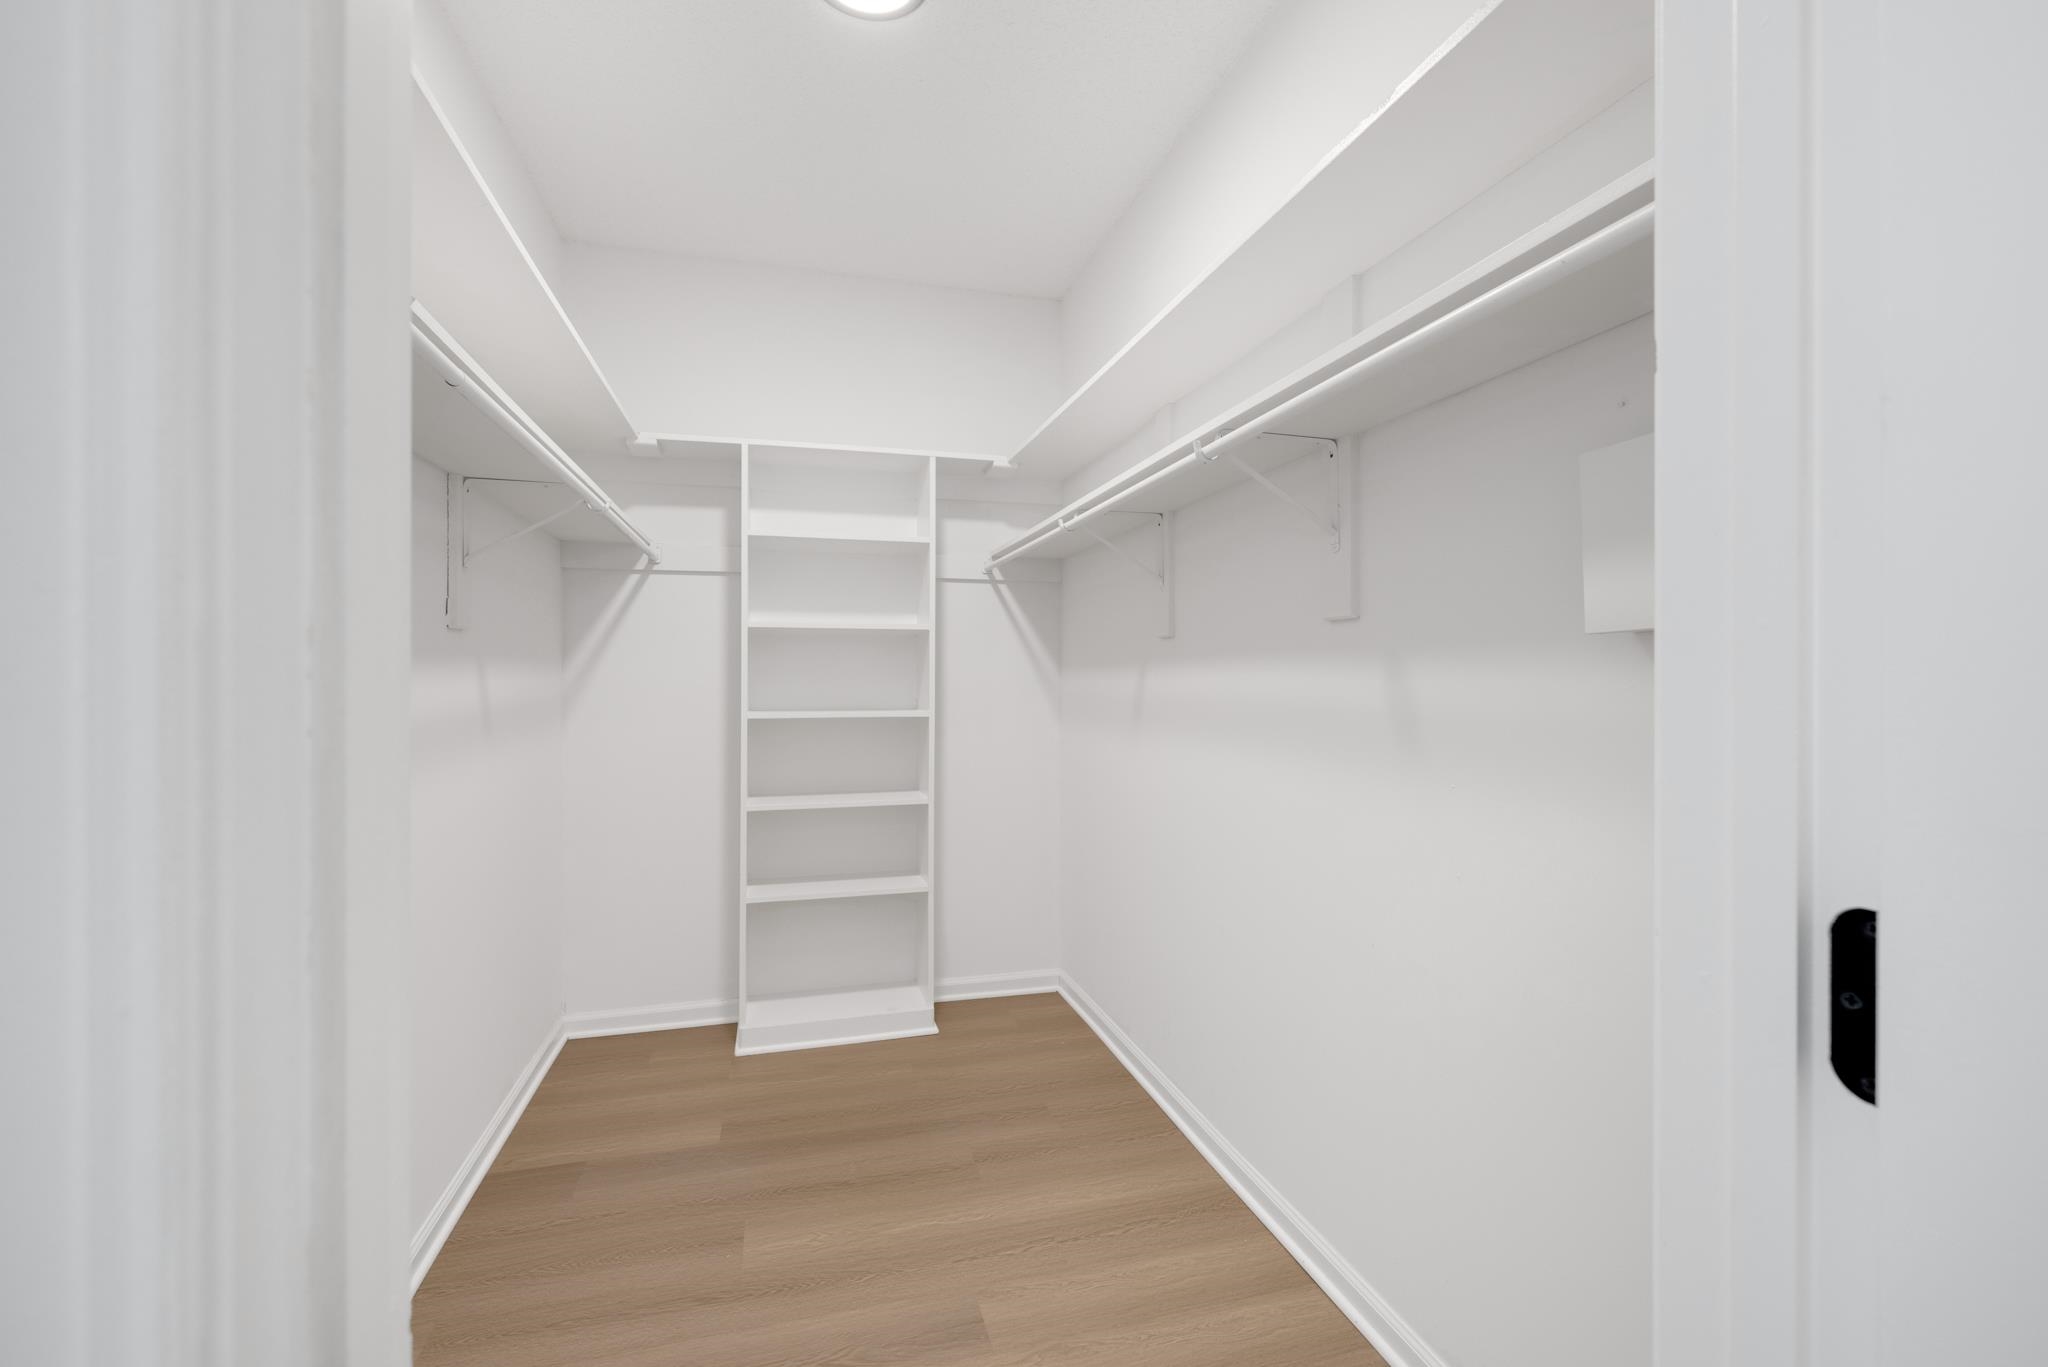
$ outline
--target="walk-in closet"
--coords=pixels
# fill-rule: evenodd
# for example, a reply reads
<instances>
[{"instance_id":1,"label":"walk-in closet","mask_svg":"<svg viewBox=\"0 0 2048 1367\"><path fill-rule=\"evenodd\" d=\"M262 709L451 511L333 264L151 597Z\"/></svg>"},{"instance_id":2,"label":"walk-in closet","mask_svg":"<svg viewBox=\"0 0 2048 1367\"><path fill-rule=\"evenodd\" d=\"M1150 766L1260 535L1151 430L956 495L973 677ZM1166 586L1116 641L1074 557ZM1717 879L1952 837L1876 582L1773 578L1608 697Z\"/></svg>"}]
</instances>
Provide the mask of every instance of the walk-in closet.
<instances>
[{"instance_id":1,"label":"walk-in closet","mask_svg":"<svg viewBox=\"0 0 2048 1367\"><path fill-rule=\"evenodd\" d=\"M1648 1335L1645 1298L1562 1337L1597 1289L1643 1284L1647 1241L1651 624L1653 108L1651 9L1633 0L1006 7L939 0L879 23L816 0L579 9L432 1L416 12L413 199L415 327L415 1336L419 1363L885 1361L1636 1363Z\"/></svg>"},{"instance_id":2,"label":"walk-in closet","mask_svg":"<svg viewBox=\"0 0 2048 1367\"><path fill-rule=\"evenodd\" d=\"M6 556L5 762L10 1120L0 1362L57 1367L1861 1367L2048 1363L2032 1299L2048 1268L2033 970L2047 950L2046 650L2029 612L2048 578L2032 391L2040 364L2040 18L1979 0L77 0L0 19L12 444L24 457Z\"/></svg>"}]
</instances>

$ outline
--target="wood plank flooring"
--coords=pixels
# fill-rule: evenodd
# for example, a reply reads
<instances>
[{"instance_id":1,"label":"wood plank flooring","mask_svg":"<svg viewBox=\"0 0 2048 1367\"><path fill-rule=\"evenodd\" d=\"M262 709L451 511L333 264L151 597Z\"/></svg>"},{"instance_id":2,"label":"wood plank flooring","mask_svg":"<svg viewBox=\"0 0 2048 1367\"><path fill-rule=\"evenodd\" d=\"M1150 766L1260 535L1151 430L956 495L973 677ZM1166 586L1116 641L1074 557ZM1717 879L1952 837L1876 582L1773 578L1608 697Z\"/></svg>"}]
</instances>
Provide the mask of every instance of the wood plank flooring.
<instances>
[{"instance_id":1,"label":"wood plank flooring","mask_svg":"<svg viewBox=\"0 0 2048 1367\"><path fill-rule=\"evenodd\" d=\"M1060 997L1043 995L941 1005L938 1036L735 1060L731 1026L572 1041L565 1047L414 1300L413 1319L418 1367L1023 1367L1385 1367L1378 1355L1248 1211Z\"/></svg>"}]
</instances>

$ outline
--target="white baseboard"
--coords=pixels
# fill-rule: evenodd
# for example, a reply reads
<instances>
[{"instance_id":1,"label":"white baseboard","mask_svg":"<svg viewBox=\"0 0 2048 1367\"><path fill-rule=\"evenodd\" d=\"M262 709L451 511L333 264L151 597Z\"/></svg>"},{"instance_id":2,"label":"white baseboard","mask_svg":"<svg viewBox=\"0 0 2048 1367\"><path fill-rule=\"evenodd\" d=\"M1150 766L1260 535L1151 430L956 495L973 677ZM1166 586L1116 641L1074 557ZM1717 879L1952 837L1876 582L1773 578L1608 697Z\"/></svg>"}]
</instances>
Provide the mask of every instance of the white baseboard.
<instances>
[{"instance_id":1,"label":"white baseboard","mask_svg":"<svg viewBox=\"0 0 2048 1367\"><path fill-rule=\"evenodd\" d=\"M575 1039L735 1023L738 1019L737 1002L726 999L571 1013L565 1019L566 1038ZM937 1000L944 1002L1059 991L1059 974L1053 969L1001 974L966 976L941 980Z\"/></svg>"},{"instance_id":2,"label":"white baseboard","mask_svg":"<svg viewBox=\"0 0 2048 1367\"><path fill-rule=\"evenodd\" d=\"M1042 970L1001 974L966 976L941 980L937 1000L947 1002L1032 994L1053 993L1059 990L1059 973L1055 970Z\"/></svg>"},{"instance_id":3,"label":"white baseboard","mask_svg":"<svg viewBox=\"0 0 2048 1367\"><path fill-rule=\"evenodd\" d=\"M1077 983L1062 973L1058 982L1061 994L1233 1190L1380 1353L1392 1367L1447 1367L1446 1363L1272 1185L1229 1142Z\"/></svg>"},{"instance_id":4,"label":"white baseboard","mask_svg":"<svg viewBox=\"0 0 2048 1367\"><path fill-rule=\"evenodd\" d=\"M413 1239L411 1250L411 1291L416 1292L566 1040L562 1024L559 1020L526 1066Z\"/></svg>"},{"instance_id":5,"label":"white baseboard","mask_svg":"<svg viewBox=\"0 0 2048 1367\"><path fill-rule=\"evenodd\" d=\"M732 1000L708 1000L704 1001L653 1005L642 1007L570 1013L564 1020L566 1038L577 1039L736 1023L738 1005Z\"/></svg>"}]
</instances>

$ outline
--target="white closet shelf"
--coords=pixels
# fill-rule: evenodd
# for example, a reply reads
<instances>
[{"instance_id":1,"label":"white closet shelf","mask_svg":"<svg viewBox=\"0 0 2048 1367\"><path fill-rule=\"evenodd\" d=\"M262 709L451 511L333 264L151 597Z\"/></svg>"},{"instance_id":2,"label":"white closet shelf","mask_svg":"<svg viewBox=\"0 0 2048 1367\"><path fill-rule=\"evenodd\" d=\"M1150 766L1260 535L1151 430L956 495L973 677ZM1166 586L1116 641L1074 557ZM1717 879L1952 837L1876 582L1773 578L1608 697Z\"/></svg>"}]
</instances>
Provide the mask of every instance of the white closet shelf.
<instances>
[{"instance_id":1,"label":"white closet shelf","mask_svg":"<svg viewBox=\"0 0 2048 1367\"><path fill-rule=\"evenodd\" d=\"M930 797L921 790L752 796L747 799L747 810L751 812L776 812L928 805Z\"/></svg>"},{"instance_id":2,"label":"white closet shelf","mask_svg":"<svg viewBox=\"0 0 2048 1367\"><path fill-rule=\"evenodd\" d=\"M1265 471L1478 385L1651 312L1654 167L1646 164L1389 317L1067 505L990 555L988 569L1018 557L1068 557L1131 525L1131 515L1170 512L1249 477L1243 467Z\"/></svg>"},{"instance_id":3,"label":"white closet shelf","mask_svg":"<svg viewBox=\"0 0 2048 1367\"><path fill-rule=\"evenodd\" d=\"M931 709L827 709L823 710L765 710L749 711L746 717L752 721L899 719L923 719L932 717Z\"/></svg>"},{"instance_id":4,"label":"white closet shelf","mask_svg":"<svg viewBox=\"0 0 2048 1367\"><path fill-rule=\"evenodd\" d=\"M757 437L733 437L701 434L640 433L628 448L636 455L677 459L736 460L743 449L751 449L759 454L799 459L811 456L848 457L856 461L868 458L939 461L952 462L965 471L980 473L1001 462L999 457L989 453L823 444Z\"/></svg>"},{"instance_id":5,"label":"white closet shelf","mask_svg":"<svg viewBox=\"0 0 2048 1367\"><path fill-rule=\"evenodd\" d=\"M835 992L755 998L747 1002L739 1027L736 1053L743 1055L936 1033L932 999L917 986L894 986Z\"/></svg>"},{"instance_id":6,"label":"white closet shelf","mask_svg":"<svg viewBox=\"0 0 2048 1367\"><path fill-rule=\"evenodd\" d=\"M1146 419L1234 362L1247 340L1266 337L1307 312L1344 280L1359 275L1652 77L1655 38L1647 9L1639 22L1616 23L1613 5L1597 0L1490 0L1401 84L1391 99L1331 150L1264 223L1190 282L1086 381L1008 459L1030 476L1062 478L1136 431Z\"/></svg>"},{"instance_id":7,"label":"white closet shelf","mask_svg":"<svg viewBox=\"0 0 2048 1367\"><path fill-rule=\"evenodd\" d=\"M872 877L807 879L747 885L746 900L749 905L919 894L930 892L930 882L922 874Z\"/></svg>"},{"instance_id":8,"label":"white closet shelf","mask_svg":"<svg viewBox=\"0 0 2048 1367\"><path fill-rule=\"evenodd\" d=\"M823 533L793 532L749 532L749 539L752 543L776 549L822 552L867 554L913 554L931 545L931 537L913 534L848 536Z\"/></svg>"},{"instance_id":9,"label":"white closet shelf","mask_svg":"<svg viewBox=\"0 0 2048 1367\"><path fill-rule=\"evenodd\" d=\"M749 629L761 631L851 631L874 632L924 632L930 629L928 624L885 617L827 616L757 614L749 618Z\"/></svg>"},{"instance_id":10,"label":"white closet shelf","mask_svg":"<svg viewBox=\"0 0 2048 1367\"><path fill-rule=\"evenodd\" d=\"M412 449L417 456L453 474L478 482L477 488L536 528L541 528L559 540L633 545L656 564L661 558L654 544L629 521L616 503L513 398L418 300L410 306L413 353Z\"/></svg>"},{"instance_id":11,"label":"white closet shelf","mask_svg":"<svg viewBox=\"0 0 2048 1367\"><path fill-rule=\"evenodd\" d=\"M412 290L451 333L473 348L478 360L549 436L574 456L624 453L637 433L583 341L451 126L441 115L433 93L416 76L413 101L412 236Z\"/></svg>"}]
</instances>

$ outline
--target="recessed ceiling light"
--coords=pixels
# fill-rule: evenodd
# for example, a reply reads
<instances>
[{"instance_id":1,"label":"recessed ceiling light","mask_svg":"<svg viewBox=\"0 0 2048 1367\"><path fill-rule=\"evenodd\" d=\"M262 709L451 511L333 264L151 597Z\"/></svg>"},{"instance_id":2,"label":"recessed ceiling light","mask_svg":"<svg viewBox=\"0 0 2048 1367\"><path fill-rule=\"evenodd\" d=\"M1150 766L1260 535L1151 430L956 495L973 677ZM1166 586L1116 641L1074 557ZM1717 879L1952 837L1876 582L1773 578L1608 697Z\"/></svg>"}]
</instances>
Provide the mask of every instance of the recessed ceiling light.
<instances>
[{"instance_id":1,"label":"recessed ceiling light","mask_svg":"<svg viewBox=\"0 0 2048 1367\"><path fill-rule=\"evenodd\" d=\"M923 0L827 0L828 4L845 13L865 19L880 20L899 18L917 8Z\"/></svg>"}]
</instances>

